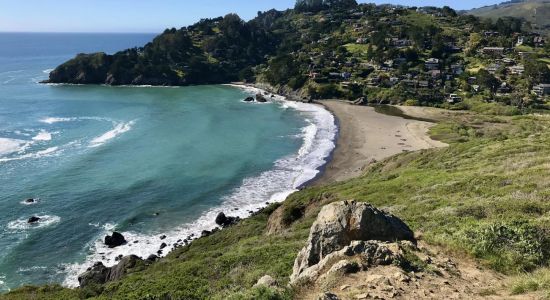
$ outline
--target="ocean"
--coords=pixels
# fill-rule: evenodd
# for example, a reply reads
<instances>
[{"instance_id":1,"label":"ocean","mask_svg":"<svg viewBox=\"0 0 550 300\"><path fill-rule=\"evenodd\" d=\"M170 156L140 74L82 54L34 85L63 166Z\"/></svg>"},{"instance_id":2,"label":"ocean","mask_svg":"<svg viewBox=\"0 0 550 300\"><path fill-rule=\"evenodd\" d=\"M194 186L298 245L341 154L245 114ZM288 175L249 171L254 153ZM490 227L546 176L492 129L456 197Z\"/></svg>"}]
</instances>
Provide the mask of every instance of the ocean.
<instances>
[{"instance_id":1,"label":"ocean","mask_svg":"<svg viewBox=\"0 0 550 300\"><path fill-rule=\"evenodd\" d=\"M245 217L270 202L280 201L317 175L333 149L337 129L333 115L317 105L290 102L277 95L268 103L246 103L241 100L258 90L231 86L157 87L123 87L52 85L39 84L54 67L79 53L103 51L108 53L145 44L153 38L154 34L62 34L0 33L0 293L27 284L59 283L71 287L78 286L77 276L98 260L109 266L115 264L116 256L134 254L145 258L159 249L161 242L171 245L178 240L213 228L216 215L222 211L231 216ZM130 243L109 250L102 243L103 237L115 230L121 232ZM31 225L26 222L30 216L39 216L40 222ZM24 203L27 198L39 199L35 204Z\"/></svg>"}]
</instances>

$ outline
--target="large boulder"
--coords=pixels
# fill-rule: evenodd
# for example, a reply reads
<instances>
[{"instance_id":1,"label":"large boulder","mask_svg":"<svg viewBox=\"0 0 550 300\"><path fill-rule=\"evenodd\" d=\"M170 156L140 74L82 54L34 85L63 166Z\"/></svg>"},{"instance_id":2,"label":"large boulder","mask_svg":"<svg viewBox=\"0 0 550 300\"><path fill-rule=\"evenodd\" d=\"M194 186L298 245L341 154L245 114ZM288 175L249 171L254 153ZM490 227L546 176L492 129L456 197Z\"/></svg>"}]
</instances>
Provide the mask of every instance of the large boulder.
<instances>
[{"instance_id":1,"label":"large boulder","mask_svg":"<svg viewBox=\"0 0 550 300\"><path fill-rule=\"evenodd\" d=\"M260 93L256 94L256 98L255 96L257 102L263 103L267 102L267 99Z\"/></svg>"},{"instance_id":2,"label":"large boulder","mask_svg":"<svg viewBox=\"0 0 550 300\"><path fill-rule=\"evenodd\" d=\"M36 223L41 220L41 218L36 216L31 216L27 221L28 224L32 224Z\"/></svg>"},{"instance_id":3,"label":"large boulder","mask_svg":"<svg viewBox=\"0 0 550 300\"><path fill-rule=\"evenodd\" d=\"M295 261L291 281L295 280L307 269L317 264L327 256L334 252L339 251L350 245L352 241L366 241L373 240L385 242L392 242L404 240L415 242L414 235L410 228L398 218L392 215L379 210L369 204L352 201L344 201L330 204L323 207L311 228L307 244L299 253Z\"/></svg>"},{"instance_id":4,"label":"large boulder","mask_svg":"<svg viewBox=\"0 0 550 300\"><path fill-rule=\"evenodd\" d=\"M82 274L78 276L78 279L80 287L85 287L93 284L96 285L107 283L106 282L109 275L110 269L105 266L101 262L97 262L90 268Z\"/></svg>"},{"instance_id":5,"label":"large boulder","mask_svg":"<svg viewBox=\"0 0 550 300\"><path fill-rule=\"evenodd\" d=\"M127 274L133 269L141 265L144 265L145 263L142 259L134 255L129 255L131 256L126 256L121 259L118 264L112 267L107 267L102 264L104 263L98 262L96 263L84 273L78 277L79 284L82 288L92 284L99 285L104 284L108 282L119 280Z\"/></svg>"},{"instance_id":6,"label":"large boulder","mask_svg":"<svg viewBox=\"0 0 550 300\"><path fill-rule=\"evenodd\" d=\"M121 234L117 232L113 232L113 233L110 237L109 235L105 236L104 240L105 246L106 244L109 248L113 248L126 244L127 242L122 234Z\"/></svg>"},{"instance_id":7,"label":"large boulder","mask_svg":"<svg viewBox=\"0 0 550 300\"><path fill-rule=\"evenodd\" d=\"M217 216L215 220L215 223L220 226L224 228L228 227L233 225L239 221L239 218L237 217L233 217L227 216L222 212L220 212Z\"/></svg>"}]
</instances>

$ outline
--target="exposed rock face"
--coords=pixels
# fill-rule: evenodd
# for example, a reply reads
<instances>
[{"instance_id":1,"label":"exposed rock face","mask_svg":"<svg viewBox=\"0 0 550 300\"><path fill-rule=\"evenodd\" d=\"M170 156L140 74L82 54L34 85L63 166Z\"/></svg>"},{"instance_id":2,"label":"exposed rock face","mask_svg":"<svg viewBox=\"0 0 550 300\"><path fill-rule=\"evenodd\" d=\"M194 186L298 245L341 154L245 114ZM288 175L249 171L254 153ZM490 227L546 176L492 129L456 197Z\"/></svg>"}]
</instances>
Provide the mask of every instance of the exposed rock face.
<instances>
[{"instance_id":1,"label":"exposed rock face","mask_svg":"<svg viewBox=\"0 0 550 300\"><path fill-rule=\"evenodd\" d=\"M114 266L109 268L104 266L103 263L99 262L96 263L84 273L79 276L78 279L80 287L85 287L91 284L104 284L108 282L119 280L131 270L144 263L142 259L134 255L130 255L122 258L118 264Z\"/></svg>"},{"instance_id":2,"label":"exposed rock face","mask_svg":"<svg viewBox=\"0 0 550 300\"><path fill-rule=\"evenodd\" d=\"M291 281L296 281L307 269L317 265L331 254L344 249L345 251L339 254L348 255L352 253L367 253L372 260L388 262L384 258L386 254L377 252L379 248L377 243L367 247L365 243L351 242L355 241L366 241L373 240L385 242L393 242L402 240L415 241L413 233L407 225L395 216L383 212L366 203L360 203L353 201L346 201L329 204L323 207L311 229L307 244L299 253L295 261Z\"/></svg>"},{"instance_id":3,"label":"exposed rock face","mask_svg":"<svg viewBox=\"0 0 550 300\"><path fill-rule=\"evenodd\" d=\"M254 100L254 98L252 97L247 97L243 100L246 102L253 102Z\"/></svg>"},{"instance_id":4,"label":"exposed rock face","mask_svg":"<svg viewBox=\"0 0 550 300\"><path fill-rule=\"evenodd\" d=\"M121 234L117 232L113 232L113 233L110 237L109 235L105 236L104 242L109 248L113 248L126 244L127 242L122 234Z\"/></svg>"}]
</instances>

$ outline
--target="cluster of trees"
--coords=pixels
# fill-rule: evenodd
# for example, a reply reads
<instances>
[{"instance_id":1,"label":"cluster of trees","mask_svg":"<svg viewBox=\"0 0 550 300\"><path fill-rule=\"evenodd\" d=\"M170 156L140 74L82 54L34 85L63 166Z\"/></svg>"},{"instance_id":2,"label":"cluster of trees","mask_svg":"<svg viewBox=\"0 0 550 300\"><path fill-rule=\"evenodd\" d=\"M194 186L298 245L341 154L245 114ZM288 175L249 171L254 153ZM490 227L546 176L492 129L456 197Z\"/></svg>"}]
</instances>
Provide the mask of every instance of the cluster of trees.
<instances>
[{"instance_id":1,"label":"cluster of trees","mask_svg":"<svg viewBox=\"0 0 550 300\"><path fill-rule=\"evenodd\" d=\"M295 6L295 10L299 12L316 12L327 9L346 9L355 7L359 4L354 0L297 0Z\"/></svg>"}]
</instances>

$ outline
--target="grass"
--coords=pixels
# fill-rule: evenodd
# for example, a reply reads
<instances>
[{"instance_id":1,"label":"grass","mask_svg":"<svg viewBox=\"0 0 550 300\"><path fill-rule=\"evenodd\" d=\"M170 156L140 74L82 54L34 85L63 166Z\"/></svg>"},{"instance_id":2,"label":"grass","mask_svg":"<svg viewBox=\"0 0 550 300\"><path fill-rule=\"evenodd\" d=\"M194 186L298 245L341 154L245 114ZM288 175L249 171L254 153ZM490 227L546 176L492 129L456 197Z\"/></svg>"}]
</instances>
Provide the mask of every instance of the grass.
<instances>
[{"instance_id":1,"label":"grass","mask_svg":"<svg viewBox=\"0 0 550 300\"><path fill-rule=\"evenodd\" d=\"M351 43L349 44L345 44L344 46L348 52L352 53L353 54L362 56L367 55L368 51L368 44L355 44Z\"/></svg>"},{"instance_id":2,"label":"grass","mask_svg":"<svg viewBox=\"0 0 550 300\"><path fill-rule=\"evenodd\" d=\"M236 225L194 242L191 246L180 248L145 271L134 273L120 281L88 289L69 290L58 286L24 287L0 297L2 299L146 299L290 299L293 291L283 288L279 290L252 287L259 278L267 274L275 278L281 287L285 287L298 251L304 244L317 213L322 205L334 201L353 199L370 203L395 214L406 222L429 243L441 245L450 250L471 255L487 266L504 273L518 275L513 287L514 294L537 290L548 293L550 289L549 253L550 205L550 116L495 116L470 113L452 114L444 121L431 129L431 135L451 144L448 148L426 150L400 154L373 165L359 178L326 186L309 187L292 195L280 206L287 230L279 234L267 235L266 228L269 216L277 206L272 206L263 212ZM411 256L411 265L417 269L423 266Z\"/></svg>"}]
</instances>

